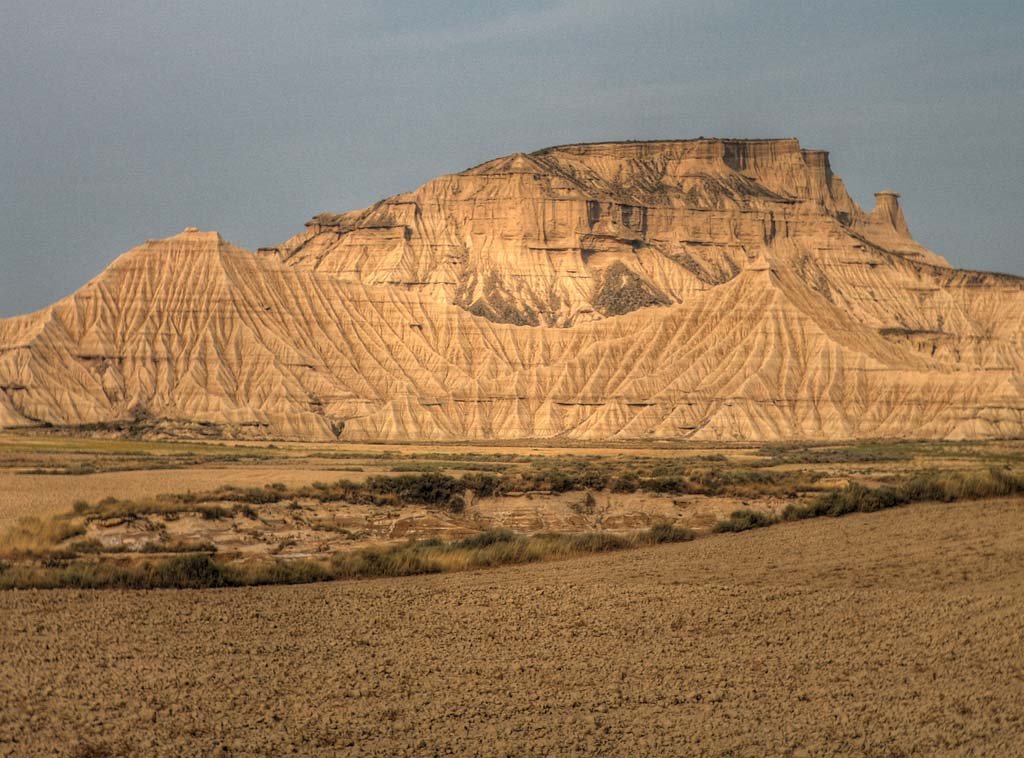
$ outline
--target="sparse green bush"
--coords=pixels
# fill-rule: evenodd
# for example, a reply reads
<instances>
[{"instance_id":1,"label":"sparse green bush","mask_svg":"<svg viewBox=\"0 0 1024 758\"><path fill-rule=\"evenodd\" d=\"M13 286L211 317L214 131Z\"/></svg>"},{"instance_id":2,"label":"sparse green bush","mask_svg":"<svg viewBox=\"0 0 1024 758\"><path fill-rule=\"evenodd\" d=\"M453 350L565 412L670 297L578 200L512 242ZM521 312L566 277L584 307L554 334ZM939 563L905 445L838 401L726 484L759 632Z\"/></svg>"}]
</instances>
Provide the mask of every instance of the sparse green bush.
<instances>
[{"instance_id":1,"label":"sparse green bush","mask_svg":"<svg viewBox=\"0 0 1024 758\"><path fill-rule=\"evenodd\" d=\"M451 547L455 549L478 549L501 543L506 543L517 539L517 535L511 531L503 530L491 530L480 532L479 534L451 543Z\"/></svg>"},{"instance_id":2,"label":"sparse green bush","mask_svg":"<svg viewBox=\"0 0 1024 758\"><path fill-rule=\"evenodd\" d=\"M732 532L737 532L769 526L777 522L777 518L765 512L748 509L740 509L732 512L728 519L719 521L713 525L712 531L717 533Z\"/></svg>"},{"instance_id":3,"label":"sparse green bush","mask_svg":"<svg viewBox=\"0 0 1024 758\"><path fill-rule=\"evenodd\" d=\"M630 538L605 532L587 532L575 534L555 535L552 539L556 543L564 542L570 553L592 553L605 552L624 549L632 545Z\"/></svg>"},{"instance_id":4,"label":"sparse green bush","mask_svg":"<svg viewBox=\"0 0 1024 758\"><path fill-rule=\"evenodd\" d=\"M104 546L98 539L91 538L74 541L68 545L68 550L75 554L85 554L107 552L114 552Z\"/></svg>"},{"instance_id":5,"label":"sparse green bush","mask_svg":"<svg viewBox=\"0 0 1024 758\"><path fill-rule=\"evenodd\" d=\"M605 489L608 485L610 477L606 470L600 470L588 464L579 474L575 476L574 489L601 490Z\"/></svg>"},{"instance_id":6,"label":"sparse green bush","mask_svg":"<svg viewBox=\"0 0 1024 758\"><path fill-rule=\"evenodd\" d=\"M643 535L648 543L655 544L688 541L694 539L696 535L692 530L685 528L675 526L669 523L661 523L653 526Z\"/></svg>"},{"instance_id":7,"label":"sparse green bush","mask_svg":"<svg viewBox=\"0 0 1024 758\"><path fill-rule=\"evenodd\" d=\"M684 494L692 491L690 485L684 478L676 476L663 476L644 479L640 481L640 488L646 491L664 494Z\"/></svg>"},{"instance_id":8,"label":"sparse green bush","mask_svg":"<svg viewBox=\"0 0 1024 758\"><path fill-rule=\"evenodd\" d=\"M446 505L447 510L454 514L462 513L465 510L466 504L464 496L460 494L454 494L449 499Z\"/></svg>"},{"instance_id":9,"label":"sparse green bush","mask_svg":"<svg viewBox=\"0 0 1024 758\"><path fill-rule=\"evenodd\" d=\"M218 549L216 545L210 542L193 542L179 539L165 542L153 541L145 543L140 550L140 552L149 554L154 553L204 553L211 554L216 553ZM101 549L100 552L110 552L110 549ZM123 549L117 552L125 552Z\"/></svg>"},{"instance_id":10,"label":"sparse green bush","mask_svg":"<svg viewBox=\"0 0 1024 758\"><path fill-rule=\"evenodd\" d=\"M495 474L478 472L466 473L462 478L462 486L466 489L470 490L476 495L480 497L492 497L499 494L501 490L501 478Z\"/></svg>"},{"instance_id":11,"label":"sparse green bush","mask_svg":"<svg viewBox=\"0 0 1024 758\"><path fill-rule=\"evenodd\" d=\"M235 586L242 586L276 584L295 584L319 582L334 578L328 566L320 561L305 559L294 559L290 560L263 560L237 564L229 564L224 567L223 574L227 584Z\"/></svg>"},{"instance_id":12,"label":"sparse green bush","mask_svg":"<svg viewBox=\"0 0 1024 758\"><path fill-rule=\"evenodd\" d=\"M383 496L394 495L400 503L410 503L434 506L441 506L447 504L453 495L460 494L464 488L460 482L453 477L435 472L419 474L409 474L392 477L378 476L369 477L365 483L365 489L373 496Z\"/></svg>"},{"instance_id":13,"label":"sparse green bush","mask_svg":"<svg viewBox=\"0 0 1024 758\"><path fill-rule=\"evenodd\" d=\"M122 562L109 561L91 562L74 562L61 567L49 567L15 566L0 576L0 588L34 587L39 588L67 587L89 589L112 588L141 589L164 588L195 588L224 586L225 582L222 570L208 555L184 555L166 559Z\"/></svg>"},{"instance_id":14,"label":"sparse green bush","mask_svg":"<svg viewBox=\"0 0 1024 758\"><path fill-rule=\"evenodd\" d=\"M232 514L228 509L220 506L205 506L198 509L197 512L200 517L205 520L216 520L230 518Z\"/></svg>"},{"instance_id":15,"label":"sparse green bush","mask_svg":"<svg viewBox=\"0 0 1024 758\"><path fill-rule=\"evenodd\" d=\"M637 475L633 472L618 475L611 481L610 488L613 493L631 493L639 489L639 483Z\"/></svg>"},{"instance_id":16,"label":"sparse green bush","mask_svg":"<svg viewBox=\"0 0 1024 758\"><path fill-rule=\"evenodd\" d=\"M459 511L465 504L466 491L489 497L513 491L565 492L584 489L587 497L573 508L583 512L597 512L593 491L603 487L616 492L648 491L669 494L683 493L703 495L749 493L758 496L799 492L805 497L782 512L783 520L876 511L926 499L947 502L1024 493L1024 479L1007 468L976 471L926 471L907 476L894 473L878 487L854 483L825 492L815 484L820 473L795 470L776 471L740 466L731 469L716 466L718 456L679 459L665 456L634 456L611 463L581 455L566 455L554 460L544 455L501 455L503 468L497 473L479 468L458 478L444 474L444 466L436 461L423 463L424 470L395 477L377 476L362 484L343 480L289 489L282 484L251 488L226 487L204 493L185 493L131 501L106 498L93 505L78 500L72 513L50 518L21 520L0 539L0 554L9 564L0 574L1 587L33 586L112 587L207 586L314 581L348 577L390 576L458 570L553 559L636 546L693 539L692 531L660 523L647 531L626 536L608 533L516 535L510 532L489 532L446 544L437 539L339 553L328 560L283 558L237 563L228 556L211 557L216 547L209 543L155 541L143 549L105 546L93 538L73 541L92 520L156 514L169 520L191 512L203 518L258 517L254 505L308 501L392 505L416 504ZM761 511L741 508L713 527L716 532L742 531L774 524L779 518ZM463 464L465 456L432 454L438 459ZM311 528L335 529L326 521L306 524ZM153 554L179 552L174 558ZM278 553L291 543L286 540L279 545Z\"/></svg>"},{"instance_id":17,"label":"sparse green bush","mask_svg":"<svg viewBox=\"0 0 1024 758\"><path fill-rule=\"evenodd\" d=\"M261 487L251 487L241 488L228 486L216 490L206 499L233 502L242 502L255 505L273 504L283 499L288 488L280 483Z\"/></svg>"},{"instance_id":18,"label":"sparse green bush","mask_svg":"<svg viewBox=\"0 0 1024 758\"><path fill-rule=\"evenodd\" d=\"M222 569L208 554L188 554L149 564L145 573L145 586L154 587L172 587L191 588L216 587L225 585L225 578Z\"/></svg>"}]
</instances>

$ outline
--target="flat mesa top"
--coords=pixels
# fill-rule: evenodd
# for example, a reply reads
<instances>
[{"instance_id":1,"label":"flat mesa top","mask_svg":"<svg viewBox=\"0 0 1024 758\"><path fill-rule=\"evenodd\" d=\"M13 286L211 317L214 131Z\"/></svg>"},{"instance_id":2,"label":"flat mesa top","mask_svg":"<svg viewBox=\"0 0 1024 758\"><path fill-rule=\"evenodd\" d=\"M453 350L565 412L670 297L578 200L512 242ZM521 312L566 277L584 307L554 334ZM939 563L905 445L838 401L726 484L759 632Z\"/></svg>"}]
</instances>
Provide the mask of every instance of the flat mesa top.
<instances>
[{"instance_id":1,"label":"flat mesa top","mask_svg":"<svg viewBox=\"0 0 1024 758\"><path fill-rule=\"evenodd\" d=\"M534 152L541 153L548 151L568 148L643 145L661 145L707 143L758 144L781 143L792 143L799 144L799 139L795 137L757 138L727 137L707 137L702 136L694 138L638 140L612 140L588 142L568 143L546 147Z\"/></svg>"}]
</instances>

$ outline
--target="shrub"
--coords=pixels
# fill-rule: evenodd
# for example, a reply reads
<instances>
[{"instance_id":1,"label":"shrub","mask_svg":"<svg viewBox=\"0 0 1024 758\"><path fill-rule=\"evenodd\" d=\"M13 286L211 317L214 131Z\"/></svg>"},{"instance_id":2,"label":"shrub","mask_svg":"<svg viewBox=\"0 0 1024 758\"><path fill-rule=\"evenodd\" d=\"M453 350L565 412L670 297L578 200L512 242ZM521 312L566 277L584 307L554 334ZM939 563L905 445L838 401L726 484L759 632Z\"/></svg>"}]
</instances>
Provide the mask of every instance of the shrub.
<instances>
[{"instance_id":1,"label":"shrub","mask_svg":"<svg viewBox=\"0 0 1024 758\"><path fill-rule=\"evenodd\" d=\"M657 493L668 494L684 494L692 491L687 481L681 477L669 476L664 476L645 479L641 481L641 486L644 490Z\"/></svg>"},{"instance_id":2,"label":"shrub","mask_svg":"<svg viewBox=\"0 0 1024 758\"><path fill-rule=\"evenodd\" d=\"M609 474L605 471L599 470L589 465L575 478L575 487L579 489L596 490L602 490L607 487L610 479Z\"/></svg>"},{"instance_id":3,"label":"shrub","mask_svg":"<svg viewBox=\"0 0 1024 758\"><path fill-rule=\"evenodd\" d=\"M565 535L560 538L565 540L570 552L587 553L604 552L623 549L631 546L631 541L625 537L604 532L585 532L587 533Z\"/></svg>"},{"instance_id":4,"label":"shrub","mask_svg":"<svg viewBox=\"0 0 1024 758\"><path fill-rule=\"evenodd\" d=\"M765 527L776 523L777 519L770 514L749 509L740 509L732 512L728 519L719 521L712 526L712 531L717 533L736 532Z\"/></svg>"},{"instance_id":5,"label":"shrub","mask_svg":"<svg viewBox=\"0 0 1024 758\"><path fill-rule=\"evenodd\" d=\"M220 506L205 506L197 510L198 515L205 520L216 520L228 518L232 515L230 511Z\"/></svg>"},{"instance_id":6,"label":"shrub","mask_svg":"<svg viewBox=\"0 0 1024 758\"><path fill-rule=\"evenodd\" d=\"M77 554L90 553L114 552L107 548L98 539L89 538L75 541L69 544L68 549L73 553Z\"/></svg>"},{"instance_id":7,"label":"shrub","mask_svg":"<svg viewBox=\"0 0 1024 758\"><path fill-rule=\"evenodd\" d=\"M436 572L440 569L426 560L422 550L414 542L406 545L387 548L368 548L361 550L336 553L331 560L331 573L336 578L356 578L404 576Z\"/></svg>"},{"instance_id":8,"label":"shrub","mask_svg":"<svg viewBox=\"0 0 1024 758\"><path fill-rule=\"evenodd\" d=\"M217 546L210 542L190 542L185 540L178 539L166 542L153 541L145 543L139 552L146 553L206 553L211 554L217 552ZM105 550L101 548L100 552L112 552L108 549Z\"/></svg>"},{"instance_id":9,"label":"shrub","mask_svg":"<svg viewBox=\"0 0 1024 758\"><path fill-rule=\"evenodd\" d=\"M597 507L597 501L592 492L587 491L582 502L569 504L569 508L576 513L582 515L593 515Z\"/></svg>"},{"instance_id":10,"label":"shrub","mask_svg":"<svg viewBox=\"0 0 1024 758\"><path fill-rule=\"evenodd\" d=\"M156 588L161 587L191 588L313 582L333 579L406 576L559 559L579 555L624 549L638 545L691 539L691 531L660 524L647 532L631 536L597 532L577 534L540 534L530 537L503 530L491 530L449 543L433 539L385 547L373 547L335 553L329 561L284 559L251 561L244 563L220 563L208 554L195 553L153 560L82 562L67 564L55 562L49 567L38 568L21 565L0 572L0 587Z\"/></svg>"},{"instance_id":11,"label":"shrub","mask_svg":"<svg viewBox=\"0 0 1024 758\"><path fill-rule=\"evenodd\" d=\"M532 489L547 490L553 493L562 493L570 491L576 488L576 482L572 477L559 470L545 470L535 477L535 485Z\"/></svg>"},{"instance_id":12,"label":"shrub","mask_svg":"<svg viewBox=\"0 0 1024 758\"><path fill-rule=\"evenodd\" d=\"M170 587L191 588L216 587L225 585L224 575L220 567L208 554L189 554L168 559L160 562L149 564L145 573L145 586L154 587Z\"/></svg>"},{"instance_id":13,"label":"shrub","mask_svg":"<svg viewBox=\"0 0 1024 758\"><path fill-rule=\"evenodd\" d=\"M476 495L480 497L491 497L499 494L501 487L501 478L493 474L476 472L466 473L462 478L462 487L471 491Z\"/></svg>"},{"instance_id":14,"label":"shrub","mask_svg":"<svg viewBox=\"0 0 1024 758\"><path fill-rule=\"evenodd\" d=\"M660 523L651 527L644 535L646 541L652 544L657 544L687 541L694 539L696 535L692 530L685 528L677 527L669 523Z\"/></svg>"},{"instance_id":15,"label":"shrub","mask_svg":"<svg viewBox=\"0 0 1024 758\"><path fill-rule=\"evenodd\" d=\"M329 569L323 562L301 559L299 560L287 560L257 561L224 567L224 575L228 584L238 586L276 584L295 584L325 581L333 578Z\"/></svg>"},{"instance_id":16,"label":"shrub","mask_svg":"<svg viewBox=\"0 0 1024 758\"><path fill-rule=\"evenodd\" d=\"M488 530L464 539L451 543L451 547L455 549L477 549L500 543L508 543L518 538L512 531L506 530Z\"/></svg>"},{"instance_id":17,"label":"shrub","mask_svg":"<svg viewBox=\"0 0 1024 758\"><path fill-rule=\"evenodd\" d=\"M634 472L630 474L621 474L611 481L611 491L615 493L631 493L636 491L639 487L638 478Z\"/></svg>"},{"instance_id":18,"label":"shrub","mask_svg":"<svg viewBox=\"0 0 1024 758\"><path fill-rule=\"evenodd\" d=\"M223 495L220 499L238 501L253 504L272 504L278 502L283 498L287 488L281 483L273 485L268 485L262 488L257 487L239 488L227 488L220 490Z\"/></svg>"},{"instance_id":19,"label":"shrub","mask_svg":"<svg viewBox=\"0 0 1024 758\"><path fill-rule=\"evenodd\" d=\"M377 497L391 495L395 495L400 503L413 503L437 506L446 505L454 495L461 494L462 484L455 478L441 473L429 472L428 473L403 475L395 477L373 476L366 480L365 487L368 492Z\"/></svg>"}]
</instances>

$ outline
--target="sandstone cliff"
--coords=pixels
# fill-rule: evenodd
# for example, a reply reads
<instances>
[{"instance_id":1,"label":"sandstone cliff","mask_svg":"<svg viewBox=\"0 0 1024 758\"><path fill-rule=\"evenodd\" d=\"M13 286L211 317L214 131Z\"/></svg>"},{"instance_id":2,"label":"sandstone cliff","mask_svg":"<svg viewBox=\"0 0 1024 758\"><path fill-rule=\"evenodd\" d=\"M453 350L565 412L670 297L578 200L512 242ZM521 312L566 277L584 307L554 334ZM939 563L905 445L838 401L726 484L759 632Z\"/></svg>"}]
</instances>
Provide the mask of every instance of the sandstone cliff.
<instances>
[{"instance_id":1,"label":"sandstone cliff","mask_svg":"<svg viewBox=\"0 0 1024 758\"><path fill-rule=\"evenodd\" d=\"M228 244L215 233L192 230L133 249L76 294L36 314L0 321L0 425L115 426L147 432L314 439L635 438L737 439L1016 436L1024 433L1024 279L956 270L912 239L895 192L880 192L870 213L853 203L822 151L802 150L796 140L704 140L573 145L497 159L355 212L317 215L298 236L256 255Z\"/></svg>"}]
</instances>

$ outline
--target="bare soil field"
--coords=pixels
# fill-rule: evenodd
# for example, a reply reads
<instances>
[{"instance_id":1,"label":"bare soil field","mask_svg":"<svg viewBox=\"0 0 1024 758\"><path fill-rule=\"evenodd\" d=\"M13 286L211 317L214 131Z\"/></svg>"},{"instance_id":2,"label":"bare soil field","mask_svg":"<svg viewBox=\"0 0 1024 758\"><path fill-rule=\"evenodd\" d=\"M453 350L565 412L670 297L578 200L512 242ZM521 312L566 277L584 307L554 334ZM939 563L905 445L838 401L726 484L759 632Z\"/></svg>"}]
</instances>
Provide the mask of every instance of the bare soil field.
<instances>
[{"instance_id":1,"label":"bare soil field","mask_svg":"<svg viewBox=\"0 0 1024 758\"><path fill-rule=\"evenodd\" d=\"M270 460L265 466L218 466L184 469L117 471L74 476L24 474L0 470L0 527L23 516L45 516L69 510L74 502L80 500L95 501L114 494L124 498L142 498L164 493L214 489L225 484L261 487L278 481L292 487L307 485L319 480L360 475L329 469L289 467Z\"/></svg>"},{"instance_id":2,"label":"bare soil field","mask_svg":"<svg viewBox=\"0 0 1024 758\"><path fill-rule=\"evenodd\" d=\"M57 590L0 592L0 753L7 754L323 754L530 754L596 751L622 754L795 755L1011 755L1024 753L1024 506L1019 498L955 504L920 504L874 513L803 521L689 542L550 563L425 577L213 590L98 591Z\"/></svg>"}]
</instances>

